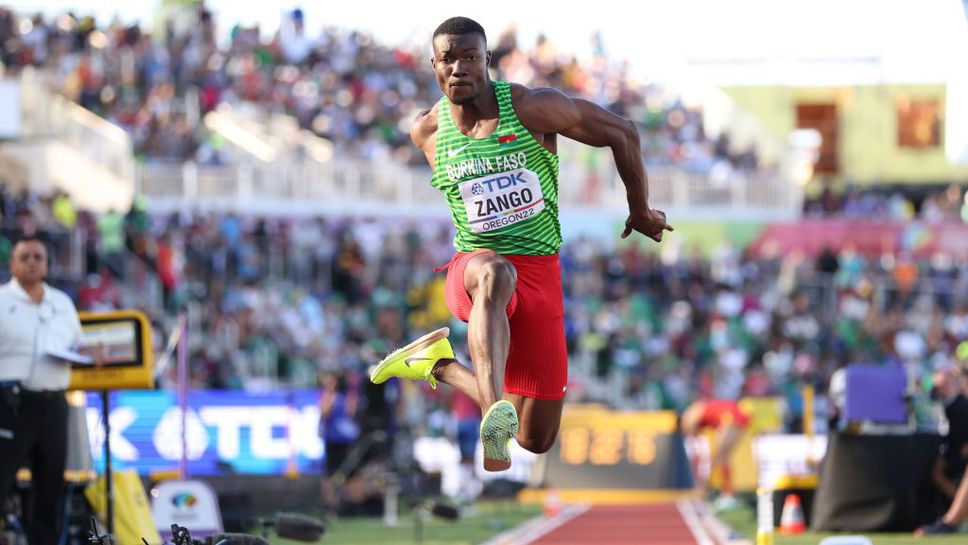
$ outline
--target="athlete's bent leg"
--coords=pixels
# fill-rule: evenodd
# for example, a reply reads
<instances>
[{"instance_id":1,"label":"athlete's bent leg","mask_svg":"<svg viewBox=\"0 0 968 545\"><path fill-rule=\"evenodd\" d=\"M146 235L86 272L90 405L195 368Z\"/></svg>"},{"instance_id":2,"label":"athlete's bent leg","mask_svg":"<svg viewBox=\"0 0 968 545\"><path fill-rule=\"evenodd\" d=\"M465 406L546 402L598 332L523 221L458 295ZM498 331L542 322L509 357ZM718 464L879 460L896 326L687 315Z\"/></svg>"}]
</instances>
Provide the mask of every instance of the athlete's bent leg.
<instances>
[{"instance_id":1,"label":"athlete's bent leg","mask_svg":"<svg viewBox=\"0 0 968 545\"><path fill-rule=\"evenodd\" d=\"M530 398L515 394L504 394L504 398L512 403L515 407L519 416L519 429L516 439L520 446L529 451L539 454L547 452L553 446L559 429L564 399L546 400Z\"/></svg>"},{"instance_id":2,"label":"athlete's bent leg","mask_svg":"<svg viewBox=\"0 0 968 545\"><path fill-rule=\"evenodd\" d=\"M516 281L516 273L512 264L505 258L493 252L485 252L471 258L464 271L464 286L473 303L468 322L468 345L480 393L480 406L483 413L500 399L504 381L505 368L510 346L510 329L506 310L514 293Z\"/></svg>"},{"instance_id":3,"label":"athlete's bent leg","mask_svg":"<svg viewBox=\"0 0 968 545\"><path fill-rule=\"evenodd\" d=\"M553 446L559 429L564 400L543 400L530 398L515 394L504 393L503 399L510 401L515 406L519 419L519 431L516 437L517 442L525 449L538 454L546 452ZM438 364L434 371L436 379L465 393L481 406L479 391L474 373L454 359Z\"/></svg>"},{"instance_id":4,"label":"athlete's bent leg","mask_svg":"<svg viewBox=\"0 0 968 545\"><path fill-rule=\"evenodd\" d=\"M488 471L499 471L509 469L511 462L508 446L510 439L516 435L519 429L519 419L515 406L501 397L510 345L510 328L507 312L515 292L517 274L513 265L505 258L491 251L485 251L470 258L464 270L463 279L464 289L469 296L472 304L468 317L468 344L480 395L480 405L483 414L481 424L481 439L484 455L484 469Z\"/></svg>"}]
</instances>

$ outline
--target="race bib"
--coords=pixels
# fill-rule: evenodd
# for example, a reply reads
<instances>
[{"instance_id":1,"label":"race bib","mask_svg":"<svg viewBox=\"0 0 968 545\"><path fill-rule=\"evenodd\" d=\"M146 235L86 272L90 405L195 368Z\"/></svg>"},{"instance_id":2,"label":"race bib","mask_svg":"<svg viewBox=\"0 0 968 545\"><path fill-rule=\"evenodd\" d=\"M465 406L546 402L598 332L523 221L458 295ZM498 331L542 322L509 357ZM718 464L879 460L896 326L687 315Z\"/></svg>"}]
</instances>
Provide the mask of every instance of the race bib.
<instances>
[{"instance_id":1,"label":"race bib","mask_svg":"<svg viewBox=\"0 0 968 545\"><path fill-rule=\"evenodd\" d=\"M475 233L491 232L526 220L536 215L545 208L544 199L537 173L524 169L515 170L470 180L460 183L460 191L471 230Z\"/></svg>"}]
</instances>

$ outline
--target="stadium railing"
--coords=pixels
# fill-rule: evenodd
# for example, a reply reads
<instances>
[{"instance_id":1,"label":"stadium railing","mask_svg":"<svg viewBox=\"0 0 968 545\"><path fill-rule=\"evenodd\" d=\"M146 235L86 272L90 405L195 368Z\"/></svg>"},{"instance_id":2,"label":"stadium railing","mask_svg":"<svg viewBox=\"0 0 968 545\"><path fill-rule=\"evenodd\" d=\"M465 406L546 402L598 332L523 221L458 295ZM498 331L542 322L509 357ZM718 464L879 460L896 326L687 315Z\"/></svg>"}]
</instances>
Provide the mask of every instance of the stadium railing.
<instances>
[{"instance_id":1,"label":"stadium railing","mask_svg":"<svg viewBox=\"0 0 968 545\"><path fill-rule=\"evenodd\" d=\"M437 191L428 185L431 175L429 169L361 159L338 158L328 162L310 161L245 162L231 165L202 165L190 162L179 164L152 162L136 165L136 193L174 205L188 202L240 206L265 204L267 200L327 203L392 203L405 205L438 202ZM737 172L727 183L716 183L707 174L686 172L676 167L659 166L648 169L651 200L656 206L681 208L728 207L734 210L756 209L793 217L800 209L803 193L780 174L767 172ZM626 207L625 187L614 170L603 177L563 166L560 176L560 204L596 207Z\"/></svg>"},{"instance_id":2,"label":"stadium railing","mask_svg":"<svg viewBox=\"0 0 968 545\"><path fill-rule=\"evenodd\" d=\"M295 126L282 115L254 126L220 110L206 115L205 123L211 131L234 134L235 160L228 164L175 163L162 161L135 162L131 137L125 130L74 103L51 89L41 73L26 68L21 77L25 135L51 137L64 141L113 174L157 205L179 207L186 204L229 205L241 209L264 206L271 200L281 207L294 203L322 205L387 204L413 205L439 202L435 190L429 186L430 170L391 160L370 160L336 155L329 142ZM802 191L781 168L756 170L730 169L724 174L690 171L675 163L648 165L651 200L657 206L679 210L728 208L735 212L761 212L771 216L795 217L802 208ZM560 204L624 209L626 192L607 150L590 151L569 142L562 142L560 150ZM239 143L278 143L273 153L254 153Z\"/></svg>"},{"instance_id":3,"label":"stadium railing","mask_svg":"<svg viewBox=\"0 0 968 545\"><path fill-rule=\"evenodd\" d=\"M21 89L24 135L35 137L52 137L71 145L89 159L101 165L120 179L131 184L134 178L134 158L132 140L123 129L51 90L38 72L30 68L25 68L20 79Z\"/></svg>"}]
</instances>

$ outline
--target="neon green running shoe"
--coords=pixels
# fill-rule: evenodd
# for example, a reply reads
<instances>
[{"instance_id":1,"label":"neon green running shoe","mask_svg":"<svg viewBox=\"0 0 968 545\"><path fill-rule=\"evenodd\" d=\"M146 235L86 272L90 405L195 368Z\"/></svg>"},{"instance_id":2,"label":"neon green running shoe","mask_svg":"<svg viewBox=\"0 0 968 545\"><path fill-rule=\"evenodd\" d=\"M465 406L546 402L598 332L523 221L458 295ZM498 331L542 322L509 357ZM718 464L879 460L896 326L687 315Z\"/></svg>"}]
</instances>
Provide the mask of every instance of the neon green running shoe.
<instances>
[{"instance_id":1,"label":"neon green running shoe","mask_svg":"<svg viewBox=\"0 0 968 545\"><path fill-rule=\"evenodd\" d=\"M406 346L391 353L370 371L370 380L375 384L380 384L393 377L428 381L435 390L437 382L432 373L435 364L442 359L455 359L454 353L448 338L450 328L444 327L427 334Z\"/></svg>"},{"instance_id":2,"label":"neon green running shoe","mask_svg":"<svg viewBox=\"0 0 968 545\"><path fill-rule=\"evenodd\" d=\"M481 422L480 431L484 457L484 469L488 471L502 471L510 468L511 464L509 449L510 440L517 434L519 427L518 416L514 405L505 399L493 404L485 414Z\"/></svg>"}]
</instances>

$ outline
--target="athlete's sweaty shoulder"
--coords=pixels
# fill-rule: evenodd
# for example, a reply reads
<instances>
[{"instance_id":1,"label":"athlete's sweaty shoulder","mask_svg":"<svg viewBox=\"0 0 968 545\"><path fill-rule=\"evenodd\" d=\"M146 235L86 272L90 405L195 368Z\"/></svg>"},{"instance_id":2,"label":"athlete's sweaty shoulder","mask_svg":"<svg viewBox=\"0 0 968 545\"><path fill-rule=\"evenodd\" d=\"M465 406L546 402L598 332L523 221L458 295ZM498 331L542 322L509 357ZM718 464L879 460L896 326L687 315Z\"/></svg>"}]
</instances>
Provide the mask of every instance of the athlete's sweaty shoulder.
<instances>
[{"instance_id":1,"label":"athlete's sweaty shoulder","mask_svg":"<svg viewBox=\"0 0 968 545\"><path fill-rule=\"evenodd\" d=\"M432 138L436 133L438 126L438 103L431 107L431 108L421 111L414 120L411 126L410 132L411 138L415 145L419 148L426 151L425 146Z\"/></svg>"},{"instance_id":2,"label":"athlete's sweaty shoulder","mask_svg":"<svg viewBox=\"0 0 968 545\"><path fill-rule=\"evenodd\" d=\"M573 126L577 124L581 117L577 104L570 98L557 89L548 87L529 88L523 85L511 83L511 97L513 106L520 121L528 130L535 134L554 134Z\"/></svg>"}]
</instances>

